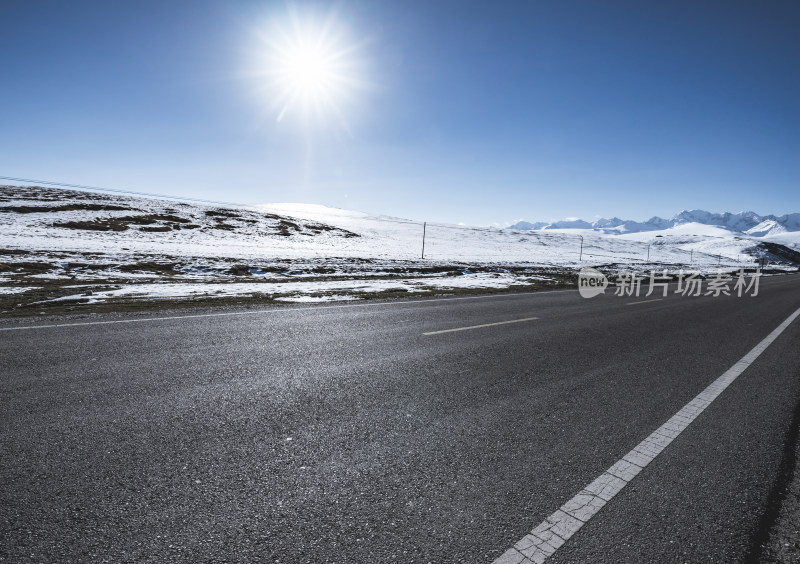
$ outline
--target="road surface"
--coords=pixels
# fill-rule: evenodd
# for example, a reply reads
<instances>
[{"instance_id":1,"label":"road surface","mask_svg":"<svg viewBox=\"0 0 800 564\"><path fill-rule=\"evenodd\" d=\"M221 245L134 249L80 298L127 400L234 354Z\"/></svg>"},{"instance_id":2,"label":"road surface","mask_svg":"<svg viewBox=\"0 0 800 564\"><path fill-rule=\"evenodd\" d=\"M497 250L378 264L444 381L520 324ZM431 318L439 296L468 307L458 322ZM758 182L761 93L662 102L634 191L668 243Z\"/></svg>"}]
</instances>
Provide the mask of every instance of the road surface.
<instances>
[{"instance_id":1,"label":"road surface","mask_svg":"<svg viewBox=\"0 0 800 564\"><path fill-rule=\"evenodd\" d=\"M758 297L580 297L577 291L270 308L196 315L189 311L156 318L128 315L0 323L0 562L27 562L492 562L599 476L744 357L800 307L800 276L763 278ZM800 319L790 324L697 418L550 558L547 562L737 562L755 559L775 516L800 415Z\"/></svg>"}]
</instances>

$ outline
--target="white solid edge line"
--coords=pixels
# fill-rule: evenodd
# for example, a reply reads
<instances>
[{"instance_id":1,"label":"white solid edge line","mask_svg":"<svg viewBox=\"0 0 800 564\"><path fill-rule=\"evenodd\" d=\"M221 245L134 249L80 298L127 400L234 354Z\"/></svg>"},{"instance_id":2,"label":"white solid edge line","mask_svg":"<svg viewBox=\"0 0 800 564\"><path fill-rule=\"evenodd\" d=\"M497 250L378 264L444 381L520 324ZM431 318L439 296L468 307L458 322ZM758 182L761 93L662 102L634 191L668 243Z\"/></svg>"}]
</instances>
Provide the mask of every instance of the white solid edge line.
<instances>
[{"instance_id":1,"label":"white solid edge line","mask_svg":"<svg viewBox=\"0 0 800 564\"><path fill-rule=\"evenodd\" d=\"M507 297L546 295L551 293L578 292L574 289L550 290L537 292L492 294L476 296L468 296L396 301L398 302L381 302L350 304L341 304L322 306L288 307L280 307L252 311L226 312L142 318L54 324L7 327L0 327L0 331L32 330L38 329L131 323L200 318L245 315L254 315L294 311L354 308L359 307L400 305L446 301L484 299Z\"/></svg>"},{"instance_id":2,"label":"white solid edge line","mask_svg":"<svg viewBox=\"0 0 800 564\"><path fill-rule=\"evenodd\" d=\"M800 313L799 308L749 352L662 425L602 474L552 514L498 558L491 564L541 564L572 536L678 436L798 317Z\"/></svg>"},{"instance_id":3,"label":"white solid edge line","mask_svg":"<svg viewBox=\"0 0 800 564\"><path fill-rule=\"evenodd\" d=\"M526 318L510 320L499 322L489 323L477 325L435 331L422 333L424 335L433 335L445 333L461 331L482 328L503 325L524 322L540 319L537 317L529 317L531 318Z\"/></svg>"}]
</instances>

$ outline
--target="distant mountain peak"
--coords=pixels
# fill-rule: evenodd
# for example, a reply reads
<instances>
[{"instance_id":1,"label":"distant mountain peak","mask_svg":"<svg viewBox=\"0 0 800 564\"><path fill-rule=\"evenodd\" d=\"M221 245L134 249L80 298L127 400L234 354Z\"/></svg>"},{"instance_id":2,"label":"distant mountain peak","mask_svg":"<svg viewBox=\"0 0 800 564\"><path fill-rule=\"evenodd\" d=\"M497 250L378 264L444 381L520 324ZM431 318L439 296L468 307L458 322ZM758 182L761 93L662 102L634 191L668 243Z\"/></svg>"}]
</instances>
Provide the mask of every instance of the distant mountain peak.
<instances>
[{"instance_id":1,"label":"distant mountain peak","mask_svg":"<svg viewBox=\"0 0 800 564\"><path fill-rule=\"evenodd\" d=\"M600 218L591 223L578 218L570 218L553 222L534 222L520 221L508 227L512 229L526 230L549 229L589 229L605 233L616 234L662 230L685 224L696 223L725 229L729 231L759 237L789 231L800 231L800 213L791 213L780 216L768 215L762 216L752 211L716 213L698 209L684 209L668 219L654 216L644 222L621 219L615 216L609 219Z\"/></svg>"}]
</instances>

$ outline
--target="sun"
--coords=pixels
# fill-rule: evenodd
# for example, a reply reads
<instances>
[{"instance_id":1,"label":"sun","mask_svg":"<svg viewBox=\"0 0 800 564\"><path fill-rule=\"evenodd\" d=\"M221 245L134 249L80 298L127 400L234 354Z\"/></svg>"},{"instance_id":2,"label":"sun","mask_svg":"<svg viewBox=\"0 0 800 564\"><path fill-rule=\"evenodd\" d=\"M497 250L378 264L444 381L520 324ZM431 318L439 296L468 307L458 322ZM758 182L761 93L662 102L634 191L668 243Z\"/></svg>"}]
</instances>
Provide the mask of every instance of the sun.
<instances>
[{"instance_id":1,"label":"sun","mask_svg":"<svg viewBox=\"0 0 800 564\"><path fill-rule=\"evenodd\" d=\"M332 13L321 19L314 14L291 12L288 17L273 23L261 36L265 44L261 61L264 68L263 74L267 79L267 92L271 108L278 122L288 119L300 119L305 122L322 122L333 116L347 128L346 108L351 104L356 93L364 85L359 75L361 64L357 56L360 46L349 39L347 31Z\"/></svg>"},{"instance_id":2,"label":"sun","mask_svg":"<svg viewBox=\"0 0 800 564\"><path fill-rule=\"evenodd\" d=\"M301 95L308 96L322 93L333 88L335 80L334 63L328 53L317 47L312 46L308 47L301 47L287 57L284 70L285 78L292 90Z\"/></svg>"}]
</instances>

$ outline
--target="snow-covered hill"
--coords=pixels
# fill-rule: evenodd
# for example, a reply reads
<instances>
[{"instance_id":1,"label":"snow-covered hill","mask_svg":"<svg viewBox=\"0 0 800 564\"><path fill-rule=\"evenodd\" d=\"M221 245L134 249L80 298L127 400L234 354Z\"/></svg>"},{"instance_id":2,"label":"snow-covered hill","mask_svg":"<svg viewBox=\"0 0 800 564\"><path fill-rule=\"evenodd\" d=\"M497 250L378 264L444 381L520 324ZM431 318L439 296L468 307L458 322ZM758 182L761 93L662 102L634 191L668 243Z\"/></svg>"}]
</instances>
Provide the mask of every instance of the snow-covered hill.
<instances>
[{"instance_id":1,"label":"snow-covered hill","mask_svg":"<svg viewBox=\"0 0 800 564\"><path fill-rule=\"evenodd\" d=\"M416 222L393 217L305 204L270 204L234 207L46 188L0 188L0 239L4 248L67 253L143 254L246 261L317 260L421 261L424 249L424 261L460 261L479 264L518 263L537 265L576 266L584 262L635 263L649 260L667 264L706 266L752 262L761 256L756 237L734 236L731 231L711 225L711 214L684 214L661 230L618 232L611 235L580 220L565 220L546 229L523 231ZM705 222L687 222L694 217Z\"/></svg>"},{"instance_id":2,"label":"snow-covered hill","mask_svg":"<svg viewBox=\"0 0 800 564\"><path fill-rule=\"evenodd\" d=\"M92 302L143 296L173 297L254 295L293 300L350 299L364 294L395 295L401 292L460 291L478 288L549 287L573 280L575 269L591 265L646 270L654 268L733 269L767 260L791 268L800 263L800 255L779 245L766 246L764 239L688 220L688 215L658 231L610 231L625 224L613 219L603 228L572 219L558 224L558 228L529 230L501 229L415 222L406 219L304 204L267 204L255 206L230 206L39 187L0 186L0 313L8 300L41 304L60 300ZM774 219L753 224L753 234L768 233L772 239L800 234L787 228L793 223Z\"/></svg>"},{"instance_id":3,"label":"snow-covered hill","mask_svg":"<svg viewBox=\"0 0 800 564\"><path fill-rule=\"evenodd\" d=\"M754 237L760 237L762 238L775 236L789 231L784 224L782 224L775 220L767 219L752 227L743 232Z\"/></svg>"}]
</instances>

